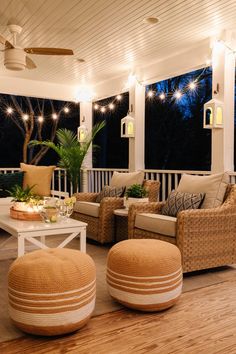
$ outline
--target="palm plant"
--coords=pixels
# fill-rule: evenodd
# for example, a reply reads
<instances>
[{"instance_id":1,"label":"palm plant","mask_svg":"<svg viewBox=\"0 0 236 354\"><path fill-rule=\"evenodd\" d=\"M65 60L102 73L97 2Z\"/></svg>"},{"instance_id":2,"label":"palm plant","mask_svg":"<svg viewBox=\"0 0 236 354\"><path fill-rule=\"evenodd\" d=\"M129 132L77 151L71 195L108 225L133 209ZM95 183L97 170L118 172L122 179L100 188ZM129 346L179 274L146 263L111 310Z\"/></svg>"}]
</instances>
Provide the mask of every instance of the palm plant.
<instances>
[{"instance_id":1,"label":"palm plant","mask_svg":"<svg viewBox=\"0 0 236 354\"><path fill-rule=\"evenodd\" d=\"M67 129L59 129L56 134L58 142L57 144L51 141L43 141L33 140L28 144L35 145L43 145L53 149L57 153L59 157L58 167L65 169L72 184L73 192L76 192L78 189L80 174L81 167L84 159L88 151L93 140L98 132L105 126L105 122L103 121L94 126L91 132L87 136L84 142L80 143L77 138L77 135L73 132Z\"/></svg>"}]
</instances>

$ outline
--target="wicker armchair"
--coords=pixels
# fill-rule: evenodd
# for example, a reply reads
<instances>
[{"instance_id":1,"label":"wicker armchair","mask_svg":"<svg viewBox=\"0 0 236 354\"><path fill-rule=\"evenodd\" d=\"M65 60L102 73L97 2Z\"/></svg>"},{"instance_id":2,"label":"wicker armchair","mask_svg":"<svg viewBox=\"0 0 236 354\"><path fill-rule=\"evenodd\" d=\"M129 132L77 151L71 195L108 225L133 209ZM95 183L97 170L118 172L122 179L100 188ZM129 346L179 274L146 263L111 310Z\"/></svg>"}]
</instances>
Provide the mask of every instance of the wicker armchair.
<instances>
[{"instance_id":1,"label":"wicker armchair","mask_svg":"<svg viewBox=\"0 0 236 354\"><path fill-rule=\"evenodd\" d=\"M162 207L165 203L140 203L140 205L132 205L129 210L128 223L128 228L129 238L155 238L176 244L180 249L182 256L183 271L188 272L202 269L206 269L236 263L236 185L228 185L226 193L224 203L219 207L211 209L199 209L182 211L177 214L177 224L175 233L175 237L170 237L160 234L152 232L136 227L135 222L137 214L144 213L160 213Z\"/></svg>"},{"instance_id":2,"label":"wicker armchair","mask_svg":"<svg viewBox=\"0 0 236 354\"><path fill-rule=\"evenodd\" d=\"M89 202L91 207L95 207L98 211L97 215L88 215L88 213L81 213L79 209L75 209L72 215L72 218L88 223L87 230L87 237L99 242L100 243L108 243L113 242L115 238L114 211L116 209L123 208L123 198L117 197L107 197L103 198L100 204L95 203L98 193L76 193L75 196L78 201ZM160 185L159 181L145 180L144 185L149 192L149 201L157 201Z\"/></svg>"}]
</instances>

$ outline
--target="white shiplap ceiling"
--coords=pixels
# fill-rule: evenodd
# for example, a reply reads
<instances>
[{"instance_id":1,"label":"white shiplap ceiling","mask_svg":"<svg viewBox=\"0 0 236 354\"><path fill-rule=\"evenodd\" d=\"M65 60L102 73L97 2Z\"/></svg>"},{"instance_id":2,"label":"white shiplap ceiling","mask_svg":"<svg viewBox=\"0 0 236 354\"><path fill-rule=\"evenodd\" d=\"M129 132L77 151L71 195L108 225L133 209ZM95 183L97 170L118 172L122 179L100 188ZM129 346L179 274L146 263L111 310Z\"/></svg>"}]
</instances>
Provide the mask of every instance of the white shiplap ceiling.
<instances>
[{"instance_id":1,"label":"white shiplap ceiling","mask_svg":"<svg viewBox=\"0 0 236 354\"><path fill-rule=\"evenodd\" d=\"M3 53L0 53L0 77L13 77L71 85L75 85L83 82L96 84L133 71L197 45L225 29L234 29L236 22L236 0L103 0L0 0L0 33L8 39L12 40L7 28L8 21L21 25L24 29L18 39L18 43L24 47L37 46L71 48L74 52L74 56L62 57L31 55L38 69L15 72L4 69L3 62ZM160 20L159 24L153 26L144 23L143 19L150 16L157 16ZM78 63L77 58L85 59L85 63Z\"/></svg>"}]
</instances>

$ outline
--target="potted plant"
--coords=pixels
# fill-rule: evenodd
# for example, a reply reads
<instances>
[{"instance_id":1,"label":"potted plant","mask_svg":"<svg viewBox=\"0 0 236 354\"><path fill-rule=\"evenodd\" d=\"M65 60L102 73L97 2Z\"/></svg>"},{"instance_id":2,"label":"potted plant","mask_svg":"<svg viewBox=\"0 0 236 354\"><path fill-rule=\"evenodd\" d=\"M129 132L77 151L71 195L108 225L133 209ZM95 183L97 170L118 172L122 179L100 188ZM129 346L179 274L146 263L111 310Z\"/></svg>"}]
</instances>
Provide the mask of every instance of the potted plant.
<instances>
[{"instance_id":1,"label":"potted plant","mask_svg":"<svg viewBox=\"0 0 236 354\"><path fill-rule=\"evenodd\" d=\"M127 188L127 189L125 193L124 201L124 205L127 209L132 203L141 202L148 202L148 191L140 184L134 184Z\"/></svg>"},{"instance_id":2,"label":"potted plant","mask_svg":"<svg viewBox=\"0 0 236 354\"><path fill-rule=\"evenodd\" d=\"M94 126L90 134L88 134L86 138L83 142L79 142L76 134L68 129L59 129L56 134L58 142L57 144L51 141L41 141L33 140L28 144L35 145L43 145L51 148L58 154L59 158L58 166L66 170L69 178L72 184L74 194L76 192L77 192L79 184L81 166L86 155L94 138L101 129L105 126L105 122L103 121Z\"/></svg>"},{"instance_id":3,"label":"potted plant","mask_svg":"<svg viewBox=\"0 0 236 354\"><path fill-rule=\"evenodd\" d=\"M33 210L33 206L37 206L41 199L41 197L37 196L32 193L32 190L34 186L29 187L28 185L24 188L19 185L15 185L12 189L8 191L10 196L14 199L11 200L14 202L13 207L15 210L22 211L28 211L30 206Z\"/></svg>"}]
</instances>

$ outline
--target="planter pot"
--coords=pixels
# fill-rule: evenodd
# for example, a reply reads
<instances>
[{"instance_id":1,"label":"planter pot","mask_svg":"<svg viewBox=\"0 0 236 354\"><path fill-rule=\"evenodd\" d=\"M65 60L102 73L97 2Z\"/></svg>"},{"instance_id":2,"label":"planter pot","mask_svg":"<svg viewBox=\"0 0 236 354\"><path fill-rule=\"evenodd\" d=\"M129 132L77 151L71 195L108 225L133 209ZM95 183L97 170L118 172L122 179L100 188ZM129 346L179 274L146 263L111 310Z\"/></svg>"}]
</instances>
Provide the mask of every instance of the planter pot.
<instances>
[{"instance_id":1,"label":"planter pot","mask_svg":"<svg viewBox=\"0 0 236 354\"><path fill-rule=\"evenodd\" d=\"M124 197L124 205L126 209L128 209L130 205L138 202L148 202L149 200L149 198L131 198L131 197L127 199L128 198Z\"/></svg>"},{"instance_id":2,"label":"planter pot","mask_svg":"<svg viewBox=\"0 0 236 354\"><path fill-rule=\"evenodd\" d=\"M28 209L28 204L25 202L14 202L13 205L13 209L17 211L27 211Z\"/></svg>"}]
</instances>

